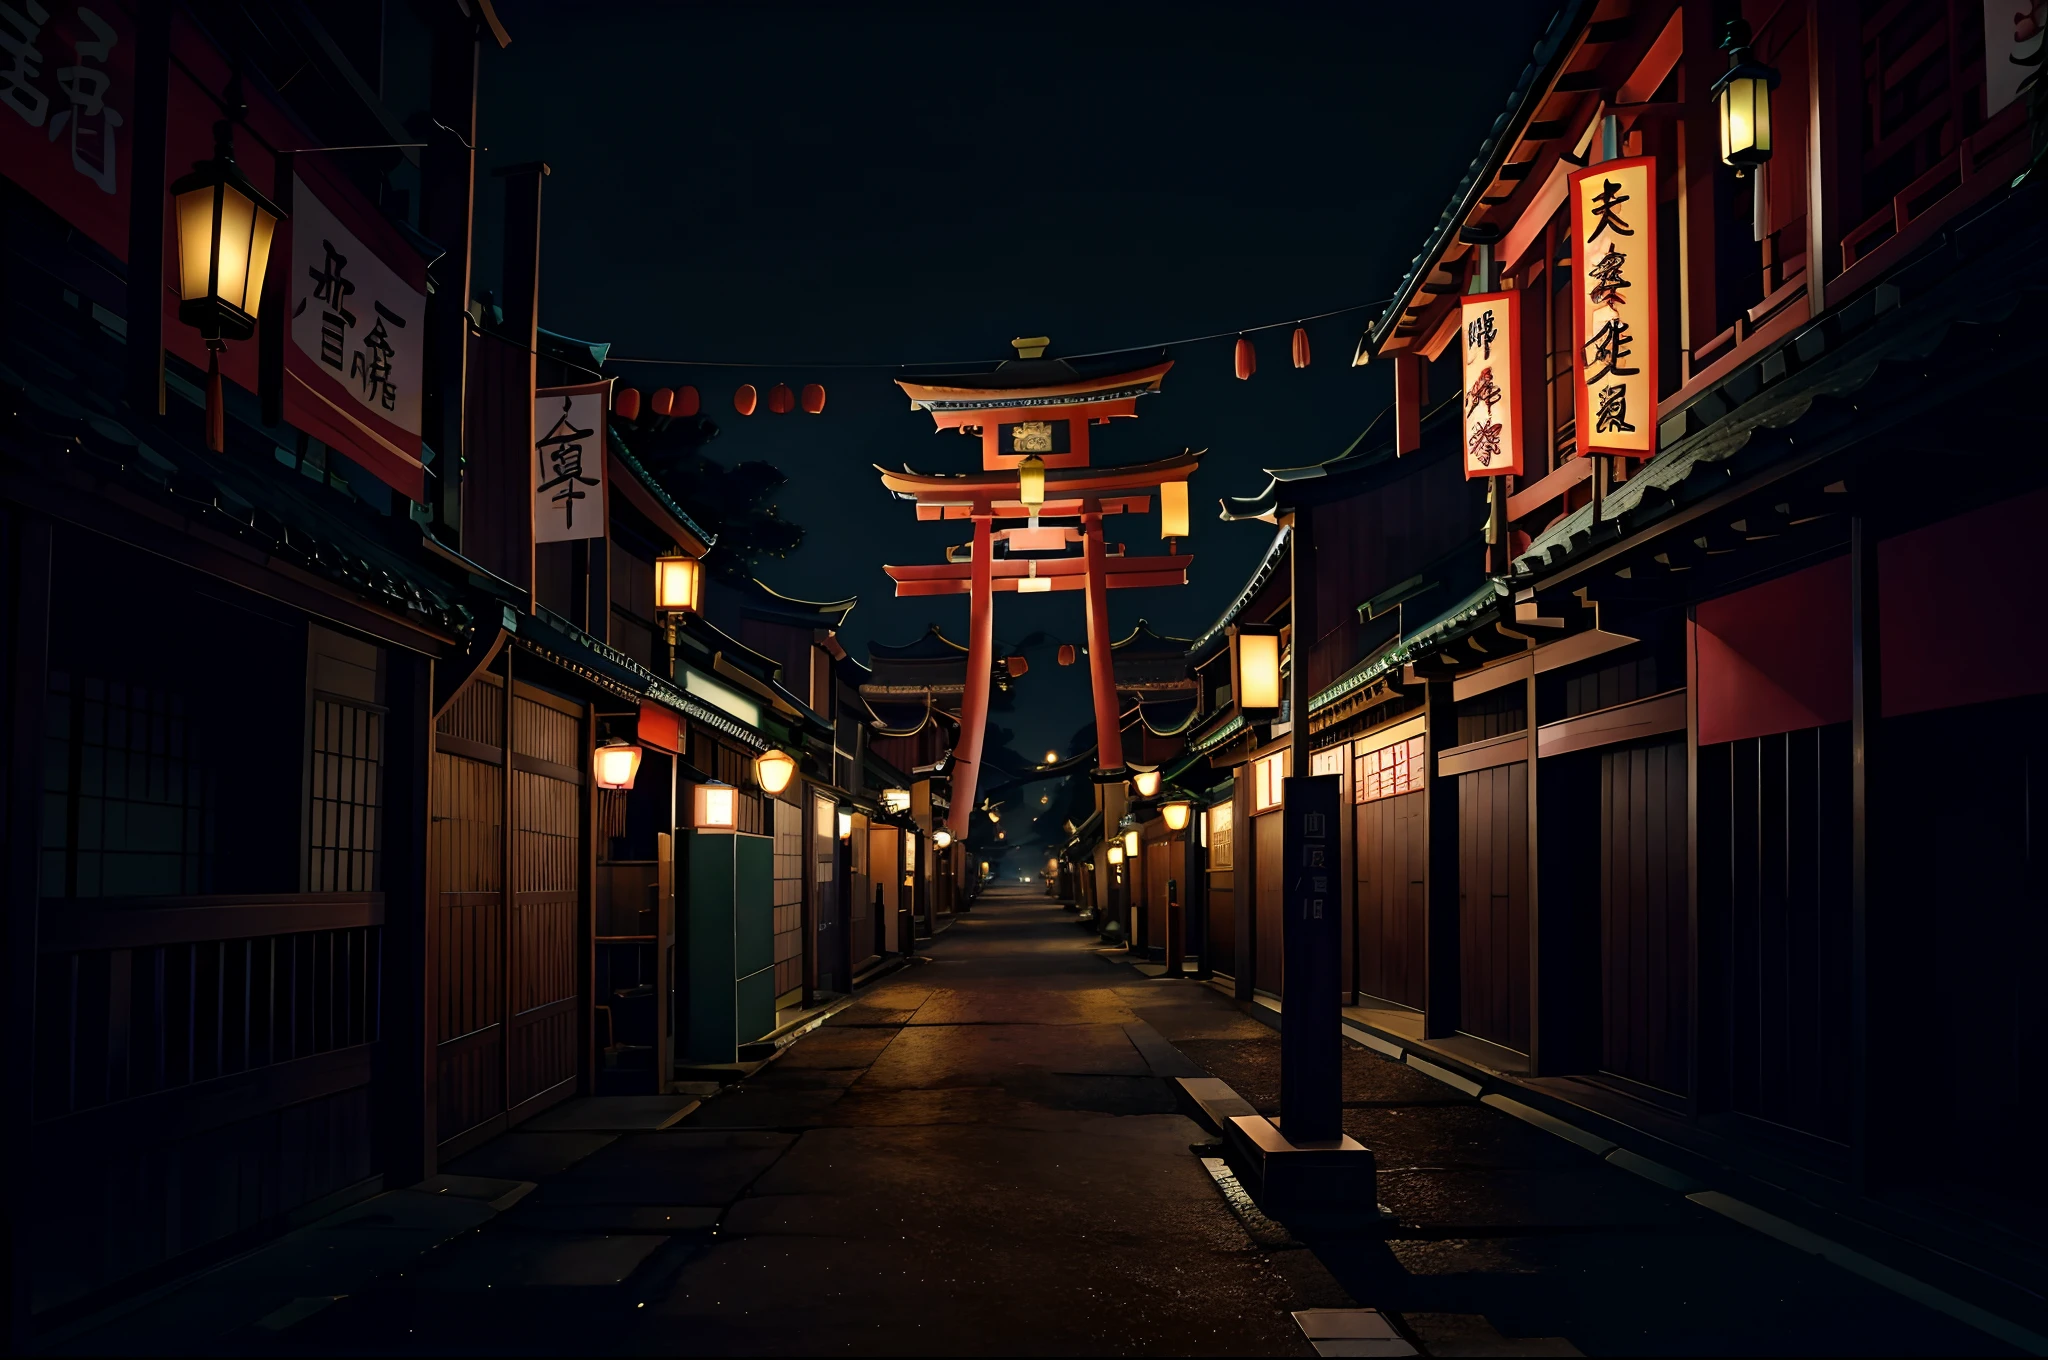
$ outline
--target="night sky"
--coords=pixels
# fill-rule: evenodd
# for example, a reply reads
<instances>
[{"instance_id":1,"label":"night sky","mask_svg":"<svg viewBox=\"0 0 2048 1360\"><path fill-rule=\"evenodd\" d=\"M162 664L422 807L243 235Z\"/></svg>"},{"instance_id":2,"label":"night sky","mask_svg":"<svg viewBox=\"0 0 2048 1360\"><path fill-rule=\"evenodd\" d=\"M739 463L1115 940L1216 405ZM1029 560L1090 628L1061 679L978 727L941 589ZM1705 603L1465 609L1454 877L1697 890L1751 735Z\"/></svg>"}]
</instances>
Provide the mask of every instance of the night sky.
<instances>
[{"instance_id":1,"label":"night sky","mask_svg":"<svg viewBox=\"0 0 2048 1360\"><path fill-rule=\"evenodd\" d=\"M880 489L873 464L958 472L978 465L978 441L936 433L893 384L897 363L935 360L990 367L1019 335L1050 334L1054 356L1117 349L1296 318L1384 298L1402 276L1484 137L1551 12L1538 4L1260 6L575 5L499 0L514 45L484 54L478 288L494 287L501 194L488 168L541 158L554 170L545 190L542 325L631 355L760 363L759 368L620 366L638 387L696 385L723 432L707 451L725 462L766 459L789 475L781 511L808 530L803 548L760 572L775 589L810 599L861 597L842 637L857 655L869 640L907 642L932 621L964 641L967 597L895 600L882 561L935 561L965 528L922 524ZM1145 618L1162 631L1192 637L1213 621L1270 542L1269 526L1216 521L1216 497L1262 488L1261 468L1309 463L1336 454L1391 400L1387 366L1347 367L1372 308L1309 324L1315 362L1303 372L1289 366L1289 328L1256 334L1260 371L1247 383L1233 378L1231 339L1170 346L1164 393L1095 437L1098 463L1143 462L1190 446L1211 451L1195 483L1191 586L1111 594L1114 635ZM1050 642L1027 650L1033 667L1003 723L1027 754L1062 748L1089 716L1084 667L1058 669ZM1083 640L1078 594L998 598L998 642ZM825 414L739 417L730 404L736 385L825 383ZM1134 553L1163 551L1154 514L1111 529Z\"/></svg>"}]
</instances>

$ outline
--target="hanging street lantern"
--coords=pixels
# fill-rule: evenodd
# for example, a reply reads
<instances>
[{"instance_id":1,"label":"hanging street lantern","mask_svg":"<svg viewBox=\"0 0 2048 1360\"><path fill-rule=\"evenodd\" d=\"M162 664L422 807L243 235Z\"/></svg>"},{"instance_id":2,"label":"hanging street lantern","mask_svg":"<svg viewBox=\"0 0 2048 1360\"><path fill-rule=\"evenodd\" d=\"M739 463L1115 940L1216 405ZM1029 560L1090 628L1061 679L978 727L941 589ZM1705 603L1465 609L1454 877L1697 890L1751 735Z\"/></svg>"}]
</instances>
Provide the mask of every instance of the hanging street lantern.
<instances>
[{"instance_id":1,"label":"hanging street lantern","mask_svg":"<svg viewBox=\"0 0 2048 1360\"><path fill-rule=\"evenodd\" d=\"M1184 830L1189 823L1192 810L1192 802L1185 798L1175 798L1162 805L1163 818L1168 829L1176 832Z\"/></svg>"},{"instance_id":2,"label":"hanging street lantern","mask_svg":"<svg viewBox=\"0 0 2048 1360\"><path fill-rule=\"evenodd\" d=\"M699 559L683 555L671 555L658 558L655 563L655 608L659 611L701 613L703 576L703 566Z\"/></svg>"},{"instance_id":3,"label":"hanging street lantern","mask_svg":"<svg viewBox=\"0 0 2048 1360\"><path fill-rule=\"evenodd\" d=\"M685 386L676 390L671 410L672 417L685 418L697 416L701 409L701 395L694 386Z\"/></svg>"},{"instance_id":4,"label":"hanging street lantern","mask_svg":"<svg viewBox=\"0 0 2048 1360\"><path fill-rule=\"evenodd\" d=\"M755 757L754 766L756 782L763 791L772 796L780 793L788 786L797 768L797 762L794 757L779 749L771 748Z\"/></svg>"},{"instance_id":5,"label":"hanging street lantern","mask_svg":"<svg viewBox=\"0 0 2048 1360\"><path fill-rule=\"evenodd\" d=\"M593 753L592 765L594 782L599 789L627 791L632 789L644 752L640 745L616 738L601 743Z\"/></svg>"},{"instance_id":6,"label":"hanging street lantern","mask_svg":"<svg viewBox=\"0 0 2048 1360\"><path fill-rule=\"evenodd\" d=\"M1026 455L1018 465L1019 499L1034 522L1045 499L1045 463L1036 453Z\"/></svg>"},{"instance_id":7,"label":"hanging street lantern","mask_svg":"<svg viewBox=\"0 0 2048 1360\"><path fill-rule=\"evenodd\" d=\"M693 794L693 826L700 830L713 831L736 831L737 789L730 785L714 780L696 785Z\"/></svg>"},{"instance_id":8,"label":"hanging street lantern","mask_svg":"<svg viewBox=\"0 0 2048 1360\"><path fill-rule=\"evenodd\" d=\"M1292 362L1295 369L1304 369L1310 366L1311 356L1309 336L1304 326L1297 325L1292 336Z\"/></svg>"},{"instance_id":9,"label":"hanging street lantern","mask_svg":"<svg viewBox=\"0 0 2048 1360\"><path fill-rule=\"evenodd\" d=\"M804 386L801 392L801 407L804 412L810 414L821 414L825 408L827 397L826 390L821 384L811 383Z\"/></svg>"},{"instance_id":10,"label":"hanging street lantern","mask_svg":"<svg viewBox=\"0 0 2048 1360\"><path fill-rule=\"evenodd\" d=\"M1278 711L1281 700L1280 631L1273 625L1237 624L1231 630L1233 697L1241 712Z\"/></svg>"},{"instance_id":11,"label":"hanging street lantern","mask_svg":"<svg viewBox=\"0 0 2048 1360\"><path fill-rule=\"evenodd\" d=\"M953 837L949 830L941 828L934 831L932 838L935 847L940 850L947 850L952 843Z\"/></svg>"},{"instance_id":12,"label":"hanging street lantern","mask_svg":"<svg viewBox=\"0 0 2048 1360\"><path fill-rule=\"evenodd\" d=\"M1074 644L1060 644L1057 655L1058 665L1063 666L1070 666L1076 664L1077 650Z\"/></svg>"},{"instance_id":13,"label":"hanging street lantern","mask_svg":"<svg viewBox=\"0 0 2048 1360\"><path fill-rule=\"evenodd\" d=\"M1161 538L1172 541L1189 535L1189 484L1183 480L1163 482L1160 487Z\"/></svg>"},{"instance_id":14,"label":"hanging street lantern","mask_svg":"<svg viewBox=\"0 0 2048 1360\"><path fill-rule=\"evenodd\" d=\"M1140 832L1138 828L1132 827L1124 831L1122 838L1123 847L1126 858L1134 858L1139 854Z\"/></svg>"},{"instance_id":15,"label":"hanging street lantern","mask_svg":"<svg viewBox=\"0 0 2048 1360\"><path fill-rule=\"evenodd\" d=\"M1160 771L1155 768L1148 770L1139 770L1134 773L1132 780L1135 790L1140 798L1152 798L1158 793L1160 785Z\"/></svg>"},{"instance_id":16,"label":"hanging street lantern","mask_svg":"<svg viewBox=\"0 0 2048 1360\"><path fill-rule=\"evenodd\" d=\"M1234 352L1234 370L1236 378L1240 380L1247 380L1256 372L1256 354L1252 341L1244 335L1240 335L1236 340Z\"/></svg>"},{"instance_id":17,"label":"hanging street lantern","mask_svg":"<svg viewBox=\"0 0 2048 1360\"><path fill-rule=\"evenodd\" d=\"M1772 154L1770 91L1779 81L1778 71L1751 58L1751 27L1739 18L1728 21L1721 47L1729 52L1730 65L1710 89L1718 105L1722 160L1743 177L1751 167L1767 164Z\"/></svg>"},{"instance_id":18,"label":"hanging street lantern","mask_svg":"<svg viewBox=\"0 0 2048 1360\"><path fill-rule=\"evenodd\" d=\"M1124 850L1121 843L1111 844L1107 852L1107 858L1110 866L1121 866L1124 861Z\"/></svg>"},{"instance_id":19,"label":"hanging street lantern","mask_svg":"<svg viewBox=\"0 0 2048 1360\"><path fill-rule=\"evenodd\" d=\"M733 401L736 412L743 417L749 417L755 413L759 400L758 390L751 384L743 384L735 390Z\"/></svg>"},{"instance_id":20,"label":"hanging street lantern","mask_svg":"<svg viewBox=\"0 0 2048 1360\"><path fill-rule=\"evenodd\" d=\"M770 390L767 400L768 409L775 414L788 414L796 408L796 396L787 384L778 382Z\"/></svg>"},{"instance_id":21,"label":"hanging street lantern","mask_svg":"<svg viewBox=\"0 0 2048 1360\"><path fill-rule=\"evenodd\" d=\"M215 123L215 154L172 185L179 254L179 319L199 330L209 352L206 409L208 445L215 452L224 452L225 416L218 355L228 341L243 341L253 336L275 228L285 214L256 189L238 169L232 151L232 122L224 119Z\"/></svg>"},{"instance_id":22,"label":"hanging street lantern","mask_svg":"<svg viewBox=\"0 0 2048 1360\"><path fill-rule=\"evenodd\" d=\"M880 795L884 808L893 813L904 813L911 807L911 791L904 788L885 788Z\"/></svg>"}]
</instances>

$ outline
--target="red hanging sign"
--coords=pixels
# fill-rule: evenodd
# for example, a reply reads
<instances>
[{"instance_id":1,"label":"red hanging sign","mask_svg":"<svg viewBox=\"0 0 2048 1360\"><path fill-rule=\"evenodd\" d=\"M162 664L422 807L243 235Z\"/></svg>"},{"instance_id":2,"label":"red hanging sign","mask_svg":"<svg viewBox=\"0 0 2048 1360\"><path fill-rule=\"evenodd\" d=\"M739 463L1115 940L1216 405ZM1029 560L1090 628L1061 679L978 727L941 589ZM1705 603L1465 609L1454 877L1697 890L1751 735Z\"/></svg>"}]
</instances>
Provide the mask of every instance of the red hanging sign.
<instances>
[{"instance_id":1,"label":"red hanging sign","mask_svg":"<svg viewBox=\"0 0 2048 1360\"><path fill-rule=\"evenodd\" d=\"M1524 460L1520 439L1521 425L1518 294L1506 291L1462 298L1460 335L1463 357L1463 463L1466 479L1522 474Z\"/></svg>"},{"instance_id":2,"label":"red hanging sign","mask_svg":"<svg viewBox=\"0 0 2048 1360\"><path fill-rule=\"evenodd\" d=\"M1573 250L1576 441L1580 454L1617 454L1645 460L1656 451L1658 342L1655 165L1653 156L1610 160L1573 173L1569 180Z\"/></svg>"}]
</instances>

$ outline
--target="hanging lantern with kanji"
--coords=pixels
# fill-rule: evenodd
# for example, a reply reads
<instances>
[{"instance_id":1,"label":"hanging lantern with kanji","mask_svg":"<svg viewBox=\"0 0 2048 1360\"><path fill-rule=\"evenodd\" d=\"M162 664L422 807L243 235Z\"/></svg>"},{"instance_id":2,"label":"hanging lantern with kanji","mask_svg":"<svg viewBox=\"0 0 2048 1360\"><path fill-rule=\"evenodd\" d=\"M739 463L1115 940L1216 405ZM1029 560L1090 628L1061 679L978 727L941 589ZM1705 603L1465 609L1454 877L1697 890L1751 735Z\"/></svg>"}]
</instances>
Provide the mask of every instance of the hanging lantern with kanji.
<instances>
[{"instance_id":1,"label":"hanging lantern with kanji","mask_svg":"<svg viewBox=\"0 0 2048 1360\"><path fill-rule=\"evenodd\" d=\"M801 405L804 412L813 415L822 413L826 403L826 390L821 384L812 383L804 386L801 393Z\"/></svg>"},{"instance_id":2,"label":"hanging lantern with kanji","mask_svg":"<svg viewBox=\"0 0 2048 1360\"><path fill-rule=\"evenodd\" d=\"M1303 369L1310 365L1311 356L1310 341L1305 327L1298 325L1293 332L1292 341L1292 360L1294 368Z\"/></svg>"},{"instance_id":3,"label":"hanging lantern with kanji","mask_svg":"<svg viewBox=\"0 0 2048 1360\"><path fill-rule=\"evenodd\" d=\"M733 404L738 414L744 417L752 416L757 408L759 399L757 389L751 384L742 384L734 393Z\"/></svg>"},{"instance_id":4,"label":"hanging lantern with kanji","mask_svg":"<svg viewBox=\"0 0 2048 1360\"><path fill-rule=\"evenodd\" d=\"M1235 376L1240 380L1247 380L1256 372L1256 354L1252 343L1248 337L1240 335L1235 344Z\"/></svg>"},{"instance_id":5,"label":"hanging lantern with kanji","mask_svg":"<svg viewBox=\"0 0 2048 1360\"><path fill-rule=\"evenodd\" d=\"M796 403L794 393L786 383L778 383L771 388L767 398L767 405L770 412L778 415L789 413L795 409Z\"/></svg>"}]
</instances>

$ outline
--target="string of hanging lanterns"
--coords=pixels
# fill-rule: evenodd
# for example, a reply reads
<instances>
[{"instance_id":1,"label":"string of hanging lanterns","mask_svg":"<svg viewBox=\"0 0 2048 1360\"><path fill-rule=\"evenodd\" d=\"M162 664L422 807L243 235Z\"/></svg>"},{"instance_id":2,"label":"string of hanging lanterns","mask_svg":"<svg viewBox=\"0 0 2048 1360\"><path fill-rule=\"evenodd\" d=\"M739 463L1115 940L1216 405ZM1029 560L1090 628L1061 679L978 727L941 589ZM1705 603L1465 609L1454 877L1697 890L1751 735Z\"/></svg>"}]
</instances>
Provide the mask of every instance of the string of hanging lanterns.
<instances>
[{"instance_id":1,"label":"string of hanging lanterns","mask_svg":"<svg viewBox=\"0 0 2048 1360\"><path fill-rule=\"evenodd\" d=\"M827 397L824 385L813 382L794 390L787 382L776 382L764 396L754 383L742 383L733 391L732 406L737 415L750 418L763 408L777 416L799 410L812 415L824 413ZM615 355L615 363L714 368L766 368L783 367L850 370L901 370L915 368L960 368L986 360L971 360L773 364L754 362L702 360ZM1260 331L1284 328L1291 323L1275 322L1232 331L1174 339L1153 344L1072 355L1076 359L1102 358L1153 351L1235 337L1232 366L1238 380L1249 380L1257 370L1257 355L1251 336ZM704 400L696 387L658 388L647 398L646 409L655 416L683 419L701 414ZM1387 298L1302 317L1292 323L1290 355L1294 369L1310 367L1311 347L1306 323L1385 305ZM614 411L626 420L638 420L642 407L641 393L635 388L619 388L614 395Z\"/></svg>"}]
</instances>

